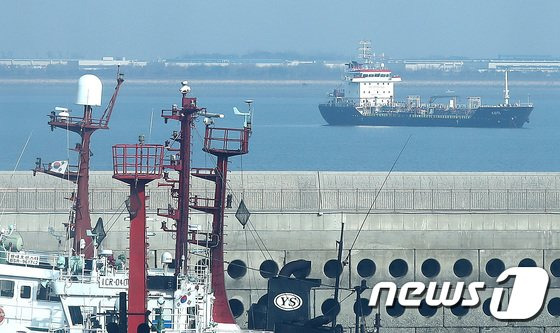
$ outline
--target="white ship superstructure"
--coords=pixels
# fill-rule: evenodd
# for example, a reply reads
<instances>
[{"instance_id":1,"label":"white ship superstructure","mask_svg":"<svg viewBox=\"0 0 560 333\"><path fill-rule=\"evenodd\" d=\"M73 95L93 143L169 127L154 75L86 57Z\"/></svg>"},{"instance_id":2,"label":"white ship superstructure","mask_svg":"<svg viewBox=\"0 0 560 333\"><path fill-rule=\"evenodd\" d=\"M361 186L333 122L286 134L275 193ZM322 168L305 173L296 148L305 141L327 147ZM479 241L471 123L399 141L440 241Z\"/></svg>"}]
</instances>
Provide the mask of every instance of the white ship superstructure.
<instances>
[{"instance_id":1,"label":"white ship superstructure","mask_svg":"<svg viewBox=\"0 0 560 333\"><path fill-rule=\"evenodd\" d=\"M397 76L393 76L390 70L386 69L361 69L357 68L350 71L347 79L348 83L348 97L359 100L359 105L363 107L368 107L373 106L375 107L392 105L394 101L394 84L397 82L401 82L401 78Z\"/></svg>"}]
</instances>

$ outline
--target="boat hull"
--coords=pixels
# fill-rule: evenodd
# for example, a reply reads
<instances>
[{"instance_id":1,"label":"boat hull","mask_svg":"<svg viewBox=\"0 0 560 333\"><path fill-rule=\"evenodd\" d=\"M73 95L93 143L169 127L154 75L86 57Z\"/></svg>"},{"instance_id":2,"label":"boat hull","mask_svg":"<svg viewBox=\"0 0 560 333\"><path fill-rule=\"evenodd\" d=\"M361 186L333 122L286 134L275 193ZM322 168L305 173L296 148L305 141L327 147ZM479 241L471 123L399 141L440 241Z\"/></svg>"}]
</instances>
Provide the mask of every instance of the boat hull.
<instances>
[{"instance_id":1,"label":"boat hull","mask_svg":"<svg viewBox=\"0 0 560 333\"><path fill-rule=\"evenodd\" d=\"M319 105L319 109L322 116L329 125L350 126L405 126L428 127L468 127L491 128L521 128L527 122L529 122L529 116L533 108L532 106L483 106L478 108L468 115L440 114L416 114L405 112L384 111L380 112L374 112L369 115L365 115L361 113L352 105L339 105L328 103Z\"/></svg>"}]
</instances>

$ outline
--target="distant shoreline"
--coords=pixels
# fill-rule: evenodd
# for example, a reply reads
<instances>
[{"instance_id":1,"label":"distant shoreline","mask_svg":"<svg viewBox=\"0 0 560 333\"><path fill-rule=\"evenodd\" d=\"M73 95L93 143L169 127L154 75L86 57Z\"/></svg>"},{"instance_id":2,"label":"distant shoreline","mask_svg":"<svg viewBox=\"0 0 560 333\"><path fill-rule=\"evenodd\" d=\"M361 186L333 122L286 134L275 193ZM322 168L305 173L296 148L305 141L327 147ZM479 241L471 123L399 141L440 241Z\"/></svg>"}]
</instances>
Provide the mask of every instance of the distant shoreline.
<instances>
[{"instance_id":1,"label":"distant shoreline","mask_svg":"<svg viewBox=\"0 0 560 333\"><path fill-rule=\"evenodd\" d=\"M256 80L252 79L232 80L226 79L200 80L194 79L188 81L195 85L292 85L324 85L335 86L343 82L338 80ZM414 79L398 83L398 85L409 86L449 86L456 85L479 86L503 86L503 80L426 80ZM73 84L77 83L78 79L49 79L39 78L33 79L29 78L23 79L5 79L0 79L0 85L8 85L12 84L16 85L39 84ZM510 86L560 86L560 80L531 80L525 81L519 80L517 81L510 81ZM143 85L152 84L158 84L167 85L178 84L179 79L127 79L127 84ZM106 80L108 84L110 80Z\"/></svg>"}]
</instances>

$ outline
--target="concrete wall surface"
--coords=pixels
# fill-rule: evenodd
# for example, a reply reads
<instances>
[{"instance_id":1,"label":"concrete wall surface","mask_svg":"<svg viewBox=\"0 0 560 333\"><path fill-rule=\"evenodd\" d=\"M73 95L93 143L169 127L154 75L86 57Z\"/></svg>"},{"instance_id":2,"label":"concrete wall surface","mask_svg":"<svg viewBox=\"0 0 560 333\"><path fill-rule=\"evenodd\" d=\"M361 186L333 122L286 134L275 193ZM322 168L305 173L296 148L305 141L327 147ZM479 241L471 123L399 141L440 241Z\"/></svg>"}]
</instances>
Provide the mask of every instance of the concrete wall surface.
<instances>
[{"instance_id":1,"label":"concrete wall surface","mask_svg":"<svg viewBox=\"0 0 560 333\"><path fill-rule=\"evenodd\" d=\"M246 203L254 211L281 212L299 212L303 211L330 212L347 211L364 212L372 208L378 211L524 211L547 212L560 211L560 173L392 173L388 178L386 173L376 172L253 172L231 172L228 184L228 193L232 194L234 207L242 197ZM0 195L4 212L67 211L71 204L63 198L70 196L74 188L72 183L44 175L31 176L32 172L20 172L14 173L0 172ZM119 211L129 192L124 184L112 179L110 172L92 172L90 183L90 204L93 212ZM167 188L157 186L158 182L152 182L148 187L148 192L151 197L151 209L162 207L173 201ZM192 177L192 193L202 198L212 196L213 192L210 182Z\"/></svg>"},{"instance_id":2,"label":"concrete wall surface","mask_svg":"<svg viewBox=\"0 0 560 333\"><path fill-rule=\"evenodd\" d=\"M422 314L418 309L406 308L400 313L383 305L376 309L381 315L382 332L413 333L560 332L560 173L393 173L379 192L387 173L317 172L246 172L231 174L228 190L234 197L232 208L226 210L225 271L234 259L248 268L244 276L233 278L226 274L229 297L240 300L244 308L237 322L245 327L249 305L265 297L268 280L261 275L262 267L281 266L293 260L306 259L313 263L310 277L322 279L322 286L312 291L311 315L320 315L323 302L332 296L335 279L329 275L328 261L336 258L336 243L344 222L344 257L347 263L341 276L341 298L349 297L343 302L339 322L348 327L354 326L353 306L355 297L349 290L364 280L369 288L381 281L394 281L399 288L406 282L483 281L488 288L480 292L481 305L470 309L465 313L457 313L455 309L439 308L431 315ZM62 223L67 222L70 205L64 198L72 192L72 184L40 175L31 178L31 172L15 173L0 173L0 226L15 225L29 249L56 251L66 248ZM491 296L498 272L519 265L542 267L550 277L549 290L542 311L530 321L505 322L494 319L485 312L484 304ZM127 253L128 222L124 203L129 189L111 178L110 172L92 173L91 188L92 221L102 218L109 233L103 247ZM160 229L163 218L156 216L155 209L175 204L164 188L158 188L154 181L150 186L148 232L150 236L149 266L159 266L161 254L166 251L173 253L174 239ZM249 223L244 229L235 218L236 206L242 197L252 214ZM210 227L211 217L194 211L189 222L203 231ZM193 192L200 197L211 196L212 188L201 180L193 180ZM505 306L515 283L511 281L500 286L506 288ZM368 329L372 329L374 314L365 317ZM369 289L361 297L369 298Z\"/></svg>"}]
</instances>

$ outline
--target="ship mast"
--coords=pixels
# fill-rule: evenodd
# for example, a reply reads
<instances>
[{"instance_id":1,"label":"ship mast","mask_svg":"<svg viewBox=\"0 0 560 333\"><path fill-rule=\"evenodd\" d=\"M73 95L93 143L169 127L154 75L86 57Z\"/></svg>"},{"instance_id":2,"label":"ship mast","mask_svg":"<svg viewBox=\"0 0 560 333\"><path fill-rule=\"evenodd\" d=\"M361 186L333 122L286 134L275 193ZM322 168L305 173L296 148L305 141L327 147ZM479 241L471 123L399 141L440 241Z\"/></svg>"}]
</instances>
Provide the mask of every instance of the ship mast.
<instances>
[{"instance_id":1,"label":"ship mast","mask_svg":"<svg viewBox=\"0 0 560 333\"><path fill-rule=\"evenodd\" d=\"M214 177L208 178L203 174L199 175L193 171L193 175L215 182L215 193L213 202L213 206L204 207L202 206L193 208L213 214L212 231L213 240L211 244L208 244L211 250L211 258L212 290L214 294L213 318L217 323L230 324L236 324L230 309L225 287L224 266L224 222L225 206L227 183L228 161L229 157L246 154L248 153L248 149L249 137L251 133L251 121L245 123L244 129L224 128L218 128L212 126L213 121L205 121L206 127L203 150L217 157L217 167L215 168Z\"/></svg>"},{"instance_id":2,"label":"ship mast","mask_svg":"<svg viewBox=\"0 0 560 333\"><path fill-rule=\"evenodd\" d=\"M506 68L505 73L505 79L504 96L504 102L506 106L509 106L510 103L509 102L510 97L509 93L508 78L508 71Z\"/></svg>"},{"instance_id":3,"label":"ship mast","mask_svg":"<svg viewBox=\"0 0 560 333\"><path fill-rule=\"evenodd\" d=\"M185 80L181 89L182 97L182 105L181 109L175 106L170 110L162 110L162 116L165 121L172 120L181 121L181 132L172 134L172 139L179 143L179 148L172 148L170 142L166 142L165 147L170 151L180 155L171 155L170 163L163 167L177 171L179 175L178 179L170 179L168 172L164 172L165 183L158 185L171 187L171 195L178 200L178 209L174 209L170 204L167 209L158 209L158 215L175 220L175 229L169 228L163 221L162 230L176 233L175 276L185 275L187 271L187 247L189 243L208 248L210 253L209 263L211 276L211 286L214 298L212 309L212 315L213 321L219 324L235 324L226 294L224 270L224 220L227 183L228 161L229 157L248 153L248 144L251 131L251 117L250 112L240 114L246 116L245 125L242 129L226 128L218 128L213 126L213 118L223 118L223 115L208 113L206 109L197 107L197 99L186 95L191 91ZM206 125L203 150L217 157L217 163L215 168L191 168L190 160L191 156L192 129L194 125L194 120L199 116L203 116ZM197 238L205 236L189 230L189 208L207 213L212 215L212 226L205 239ZM204 198L196 196L191 196L190 189L190 175L215 183L214 198Z\"/></svg>"},{"instance_id":4,"label":"ship mast","mask_svg":"<svg viewBox=\"0 0 560 333\"><path fill-rule=\"evenodd\" d=\"M180 91L182 95L182 105L180 110L176 105L173 105L171 110L162 110L162 117L166 123L170 120L175 120L180 122L181 133L174 132L171 139L179 144L178 148L172 148L168 140L165 146L168 151L172 153L169 162L164 167L169 170L175 170L178 174L178 179L171 179L168 172L164 172L164 179L167 183L161 183L157 186L170 186L172 197L176 198L178 202L178 208L176 209L169 205L167 209L158 209L158 215L175 220L175 229L171 229L166 226L165 222L162 223L162 230L176 233L175 256L175 275L178 276L184 272L187 246L188 223L189 213L190 173L192 130L197 114L205 110L204 108L198 108L196 98L192 98L187 96L190 91L187 81L183 81Z\"/></svg>"},{"instance_id":5,"label":"ship mast","mask_svg":"<svg viewBox=\"0 0 560 333\"><path fill-rule=\"evenodd\" d=\"M372 63L372 55L371 42L367 40L363 40L359 42L360 47L358 49L360 53L359 56L365 62L363 63L367 65Z\"/></svg>"},{"instance_id":6,"label":"ship mast","mask_svg":"<svg viewBox=\"0 0 560 333\"><path fill-rule=\"evenodd\" d=\"M93 257L94 253L92 238L87 236L87 231L91 229L91 222L89 206L89 175L91 151L90 150L91 136L97 129L108 129L109 122L121 85L124 81L123 74L117 73L117 84L107 108L99 119L93 118L93 106L101 106L102 83L96 76L89 74L83 75L78 81L78 92L76 104L83 106L83 115L79 117L72 117L66 108L57 108L58 114L54 111L49 115L50 119L48 123L52 129L61 128L76 133L81 136L81 142L73 149L79 154L77 171L66 168L62 171L53 169L52 164L42 165L40 157L37 160L34 175L38 172L47 174L77 183L77 192L72 195L74 215L74 221L70 221L69 233L73 238L73 255L83 255L88 259Z\"/></svg>"},{"instance_id":7,"label":"ship mast","mask_svg":"<svg viewBox=\"0 0 560 333\"><path fill-rule=\"evenodd\" d=\"M146 322L147 298L147 256L146 250L148 246L146 232L146 201L148 197L145 190L148 182L161 178L162 173L163 155L164 150L162 145L144 144L142 139L138 144L121 144L113 146L113 178L117 179L128 184L130 188L129 205L128 205L130 217L129 256L130 260L129 273L128 316L128 333L137 333L138 326Z\"/></svg>"}]
</instances>

